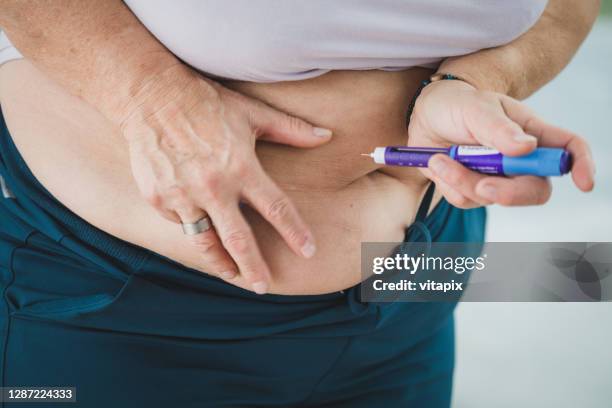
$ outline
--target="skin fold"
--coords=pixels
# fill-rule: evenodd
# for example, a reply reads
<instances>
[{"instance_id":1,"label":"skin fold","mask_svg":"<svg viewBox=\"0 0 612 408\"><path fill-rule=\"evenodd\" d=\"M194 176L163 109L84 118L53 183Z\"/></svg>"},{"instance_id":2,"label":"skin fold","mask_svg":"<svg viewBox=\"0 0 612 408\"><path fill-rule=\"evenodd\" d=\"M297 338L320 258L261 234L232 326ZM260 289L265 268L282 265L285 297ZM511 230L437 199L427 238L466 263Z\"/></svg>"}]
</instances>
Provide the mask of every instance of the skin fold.
<instances>
[{"instance_id":1,"label":"skin fold","mask_svg":"<svg viewBox=\"0 0 612 408\"><path fill-rule=\"evenodd\" d=\"M430 171L419 172L412 169L380 169L356 156L378 145L406 144L405 109L418 84L429 72L417 68L397 73L369 72L336 72L311 80L285 84L216 83L196 76L151 36L121 1L59 0L41 8L38 1L0 0L0 23L15 45L41 72L25 61L11 62L1 68L0 102L18 147L37 176L68 207L101 229L194 267L222 276L239 274L228 282L263 293L320 293L342 289L359 281L355 252L361 241L400 240L430 178L449 202L463 208L496 203L506 205L541 205L550 195L550 185L543 179L528 177L510 179L478 176L443 158L432 159ZM525 154L538 144L570 148L576 161L571 176L582 191L592 190L594 167L586 143L578 136L545 123L504 95L524 98L555 76L569 61L591 27L598 10L598 1L550 0L538 24L510 44L443 61L438 70L464 78L466 83L429 85L417 102L410 126L411 141L421 145L477 143L498 147L504 154ZM193 222L207 211L217 229L191 238L191 248L177 225L165 220ZM343 272L342 265L351 265L351 272ZM66 173L75 179L65 184ZM314 236L321 253L315 253ZM447 128L449 121L461 126ZM333 129L333 138L324 128Z\"/></svg>"},{"instance_id":2,"label":"skin fold","mask_svg":"<svg viewBox=\"0 0 612 408\"><path fill-rule=\"evenodd\" d=\"M321 294L346 289L360 281L360 243L370 241L402 241L406 227L411 223L428 181L417 169L394 168L383 173L371 160L359 155L379 145L405 144L407 137L405 122L406 107L419 81L430 75L426 69L416 69L399 72L335 72L315 79L290 83L264 84L229 82L224 85L264 101L277 108L306 119L317 118L317 122L334 129L334 139L318 148L304 149L258 141L256 152L265 170L292 199L318 239L320 249L312 259L305 259L292 252L272 226L248 206L243 206L246 217L255 232L263 255L271 270L270 292L281 294ZM0 70L0 103L15 144L37 178L63 204L90 223L111 234L159 253L188 266L207 272L197 248L183 243L181 230L177 225L158 216L142 197L132 179L126 143L114 125L83 101L69 94L25 60L6 63ZM248 289L248 282L237 276L231 283Z\"/></svg>"}]
</instances>

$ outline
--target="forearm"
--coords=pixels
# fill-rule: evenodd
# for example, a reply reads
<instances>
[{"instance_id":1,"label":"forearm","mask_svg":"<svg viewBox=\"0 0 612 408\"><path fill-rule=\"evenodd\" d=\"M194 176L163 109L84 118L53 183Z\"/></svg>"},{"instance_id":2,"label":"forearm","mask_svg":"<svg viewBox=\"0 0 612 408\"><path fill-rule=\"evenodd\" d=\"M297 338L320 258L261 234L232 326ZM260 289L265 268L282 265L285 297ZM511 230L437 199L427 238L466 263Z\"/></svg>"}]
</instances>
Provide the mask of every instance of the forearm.
<instances>
[{"instance_id":1,"label":"forearm","mask_svg":"<svg viewBox=\"0 0 612 408\"><path fill-rule=\"evenodd\" d=\"M147 81L180 62L155 39L120 0L62 0L50 1L0 0L0 24L21 53L43 71L71 92L87 101L116 123L120 123L139 100L133 97L147 86Z\"/></svg>"},{"instance_id":2,"label":"forearm","mask_svg":"<svg viewBox=\"0 0 612 408\"><path fill-rule=\"evenodd\" d=\"M465 56L450 58L444 61L439 68L439 72L451 73L464 79L478 88L502 93L518 99L526 98L557 75L569 62L591 29L599 10L599 0L576 1L572 0L550 0L540 20L528 32L506 45L481 51Z\"/></svg>"}]
</instances>

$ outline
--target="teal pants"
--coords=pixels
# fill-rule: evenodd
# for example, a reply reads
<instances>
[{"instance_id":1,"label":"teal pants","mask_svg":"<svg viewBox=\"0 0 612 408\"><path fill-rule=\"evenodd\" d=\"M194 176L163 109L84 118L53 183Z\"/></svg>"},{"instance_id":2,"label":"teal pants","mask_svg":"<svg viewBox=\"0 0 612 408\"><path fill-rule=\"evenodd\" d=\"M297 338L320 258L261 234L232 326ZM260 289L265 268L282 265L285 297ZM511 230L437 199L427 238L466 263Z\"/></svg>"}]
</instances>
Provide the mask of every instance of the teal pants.
<instances>
[{"instance_id":1,"label":"teal pants","mask_svg":"<svg viewBox=\"0 0 612 408\"><path fill-rule=\"evenodd\" d=\"M0 200L0 285L3 297L0 301L0 376L3 386L75 386L77 403L63 405L70 407L438 407L449 407L454 359L453 303L368 303L359 300L359 285L342 292L312 296L257 295L185 267L159 255L106 234L82 220L50 195L27 168L0 116L0 175L6 188ZM426 217L427 199L414 226L407 231L406 241L482 242L485 219L484 209L460 210L443 201ZM41 406L21 402L15 407Z\"/></svg>"}]
</instances>

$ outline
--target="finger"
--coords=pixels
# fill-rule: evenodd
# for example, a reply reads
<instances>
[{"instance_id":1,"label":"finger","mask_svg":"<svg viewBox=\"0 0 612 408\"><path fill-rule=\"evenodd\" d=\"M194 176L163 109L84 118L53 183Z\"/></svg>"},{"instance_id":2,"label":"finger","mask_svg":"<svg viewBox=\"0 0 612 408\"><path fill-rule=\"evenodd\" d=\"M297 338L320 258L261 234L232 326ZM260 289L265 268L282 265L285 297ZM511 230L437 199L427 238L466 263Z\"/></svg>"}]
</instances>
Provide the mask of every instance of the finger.
<instances>
[{"instance_id":1,"label":"finger","mask_svg":"<svg viewBox=\"0 0 612 408\"><path fill-rule=\"evenodd\" d=\"M181 223L195 223L203 218L207 215L205 211L198 207L194 204L184 204L175 210L178 215Z\"/></svg>"},{"instance_id":2,"label":"finger","mask_svg":"<svg viewBox=\"0 0 612 408\"><path fill-rule=\"evenodd\" d=\"M321 127L316 127L305 121L296 117L288 115L262 103L258 103L253 105L250 115L252 124L261 140L263 140L290 145L298 147L314 147L327 142L331 139L332 131Z\"/></svg>"},{"instance_id":3,"label":"finger","mask_svg":"<svg viewBox=\"0 0 612 408\"><path fill-rule=\"evenodd\" d=\"M251 229L237 206L226 206L221 207L211 206L208 210L210 215L215 221L215 227L223 245L230 255L238 267L240 273L250 284L254 291L259 294L263 294L267 292L270 273L258 247L255 238Z\"/></svg>"},{"instance_id":4,"label":"finger","mask_svg":"<svg viewBox=\"0 0 612 408\"><path fill-rule=\"evenodd\" d=\"M522 126L526 133L535 136L538 140L540 146L559 147L564 148L571 153L573 162L572 167L572 177L577 187L584 191L589 191L593 189L594 185L595 164L588 144L584 139L569 131L549 124L537 116L521 103L509 97L504 97L502 100L505 110L512 119Z\"/></svg>"},{"instance_id":5,"label":"finger","mask_svg":"<svg viewBox=\"0 0 612 408\"><path fill-rule=\"evenodd\" d=\"M181 220L177 213L175 211L161 207L155 207L155 208L161 216L170 221L178 224L182 221Z\"/></svg>"},{"instance_id":6,"label":"finger","mask_svg":"<svg viewBox=\"0 0 612 408\"><path fill-rule=\"evenodd\" d=\"M425 176L434 182L438 191L444 196L445 200L455 207L465 209L480 207L481 205L475 202L459 192L428 169L424 168L425 169L421 169Z\"/></svg>"},{"instance_id":7,"label":"finger","mask_svg":"<svg viewBox=\"0 0 612 408\"><path fill-rule=\"evenodd\" d=\"M449 203L455 207L463 209L469 209L474 208L481 207L481 205L475 202L459 192L452 188L451 186L435 176L433 176L432 181L436 184L436 188L441 192L444 197Z\"/></svg>"},{"instance_id":8,"label":"finger","mask_svg":"<svg viewBox=\"0 0 612 408\"><path fill-rule=\"evenodd\" d=\"M191 245L195 247L201 255L202 264L206 272L220 277L227 280L231 280L238 274L236 266L222 244L215 230L213 228L198 234L186 236ZM206 216L205 212L197 207L191 206L177 210L181 223L194 223Z\"/></svg>"},{"instance_id":9,"label":"finger","mask_svg":"<svg viewBox=\"0 0 612 408\"><path fill-rule=\"evenodd\" d=\"M142 197L157 211L159 215L171 222L176 223L180 223L180 218L176 212L169 208L173 208L171 206L167 206L162 197L162 196L151 189L150 191L142 192Z\"/></svg>"},{"instance_id":10,"label":"finger","mask_svg":"<svg viewBox=\"0 0 612 408\"><path fill-rule=\"evenodd\" d=\"M471 106L465 110L465 122L469 131L476 140L483 145L495 148L504 154L511 156L516 156L528 154L536 148L538 140L534 137L525 133L521 126L514 121L507 115L501 102L491 104L491 102L478 104Z\"/></svg>"},{"instance_id":11,"label":"finger","mask_svg":"<svg viewBox=\"0 0 612 408\"><path fill-rule=\"evenodd\" d=\"M509 206L542 205L548 201L552 192L552 186L549 179L535 176L517 176L512 178L500 177L488 177L479 182L476 188L476 192L480 195L500 205Z\"/></svg>"},{"instance_id":12,"label":"finger","mask_svg":"<svg viewBox=\"0 0 612 408\"><path fill-rule=\"evenodd\" d=\"M576 186L582 191L587 192L593 190L595 181L595 164L589 147L587 142L579 136L576 136L564 147L571 153L573 162L571 170L572 178Z\"/></svg>"},{"instance_id":13,"label":"finger","mask_svg":"<svg viewBox=\"0 0 612 408\"><path fill-rule=\"evenodd\" d=\"M449 185L456 191L472 201L481 205L488 205L494 203L508 206L531 205L539 205L545 203L550 197L552 189L549 180L541 177L528 176L511 178L481 175L471 171L460 164L443 155L435 155L430 160L428 168L444 182Z\"/></svg>"},{"instance_id":14,"label":"finger","mask_svg":"<svg viewBox=\"0 0 612 408\"><path fill-rule=\"evenodd\" d=\"M490 176L483 175L470 170L461 164L453 160L448 156L440 154L436 154L429 159L428 168L436 177L447 185L451 186L453 190L461 194L473 202L481 205L488 205L493 202L476 193L476 185L482 180Z\"/></svg>"},{"instance_id":15,"label":"finger","mask_svg":"<svg viewBox=\"0 0 612 408\"><path fill-rule=\"evenodd\" d=\"M225 280L230 280L234 278L238 275L237 268L230 256L223 246L215 230L211 229L200 234L187 236L191 244L197 248L202 255L201 259L205 272L219 277Z\"/></svg>"},{"instance_id":16,"label":"finger","mask_svg":"<svg viewBox=\"0 0 612 408\"><path fill-rule=\"evenodd\" d=\"M316 248L313 235L308 228L292 202L287 196L270 178L260 167L256 174L245 187L244 195L250 204L254 208L274 227L295 253L309 259L315 254Z\"/></svg>"}]
</instances>

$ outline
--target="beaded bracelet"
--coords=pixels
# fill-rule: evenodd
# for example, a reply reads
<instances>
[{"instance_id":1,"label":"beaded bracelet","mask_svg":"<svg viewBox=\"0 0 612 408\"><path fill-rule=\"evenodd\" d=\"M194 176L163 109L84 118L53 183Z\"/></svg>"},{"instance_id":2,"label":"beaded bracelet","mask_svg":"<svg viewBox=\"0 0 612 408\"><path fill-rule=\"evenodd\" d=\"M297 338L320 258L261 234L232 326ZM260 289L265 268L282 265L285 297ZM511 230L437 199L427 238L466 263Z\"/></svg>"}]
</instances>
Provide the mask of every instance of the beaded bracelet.
<instances>
[{"instance_id":1,"label":"beaded bracelet","mask_svg":"<svg viewBox=\"0 0 612 408\"><path fill-rule=\"evenodd\" d=\"M407 111L406 120L406 127L407 129L410 122L411 116L413 112L417 99L420 95L423 89L428 85L434 82L442 80L460 80L466 82L466 81L459 77L446 73L437 73L432 75L429 79L423 80L417 89L410 103Z\"/></svg>"}]
</instances>

